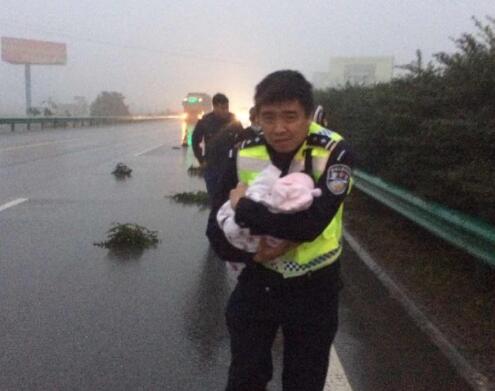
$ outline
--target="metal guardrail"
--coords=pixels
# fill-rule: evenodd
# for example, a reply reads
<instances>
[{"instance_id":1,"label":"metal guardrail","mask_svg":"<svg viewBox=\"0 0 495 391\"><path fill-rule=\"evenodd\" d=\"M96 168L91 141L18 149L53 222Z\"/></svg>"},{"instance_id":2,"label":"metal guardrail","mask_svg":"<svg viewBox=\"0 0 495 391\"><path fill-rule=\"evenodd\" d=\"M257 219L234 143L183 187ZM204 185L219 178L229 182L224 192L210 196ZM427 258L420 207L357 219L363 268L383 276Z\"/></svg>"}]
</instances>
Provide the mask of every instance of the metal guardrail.
<instances>
[{"instance_id":1,"label":"metal guardrail","mask_svg":"<svg viewBox=\"0 0 495 391\"><path fill-rule=\"evenodd\" d=\"M398 212L436 235L476 257L490 264L495 267L495 227L477 219L432 202L425 201L400 188L359 170L354 170L354 176L355 186L375 199Z\"/></svg>"},{"instance_id":2,"label":"metal guardrail","mask_svg":"<svg viewBox=\"0 0 495 391\"><path fill-rule=\"evenodd\" d=\"M52 128L61 127L66 127L71 123L73 127L80 126L95 126L125 123L162 120L176 118L175 116L109 116L105 117L20 117L0 118L0 125L4 125L6 124L11 126L11 131L15 131L15 124L25 124L29 130L33 124L40 124L42 129L51 125Z\"/></svg>"}]
</instances>

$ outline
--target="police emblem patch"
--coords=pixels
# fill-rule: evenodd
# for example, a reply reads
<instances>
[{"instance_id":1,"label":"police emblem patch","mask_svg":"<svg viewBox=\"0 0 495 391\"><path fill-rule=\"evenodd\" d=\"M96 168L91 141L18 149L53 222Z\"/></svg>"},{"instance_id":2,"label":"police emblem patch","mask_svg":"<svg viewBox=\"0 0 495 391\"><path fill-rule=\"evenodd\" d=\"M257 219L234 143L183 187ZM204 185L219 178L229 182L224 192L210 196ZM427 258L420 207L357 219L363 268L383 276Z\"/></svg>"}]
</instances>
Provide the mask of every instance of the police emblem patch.
<instances>
[{"instance_id":1,"label":"police emblem patch","mask_svg":"<svg viewBox=\"0 0 495 391\"><path fill-rule=\"evenodd\" d=\"M340 195L346 192L348 187L351 176L351 170L349 166L341 164L337 164L329 167L327 173L326 183L327 187L332 194L336 195Z\"/></svg>"}]
</instances>

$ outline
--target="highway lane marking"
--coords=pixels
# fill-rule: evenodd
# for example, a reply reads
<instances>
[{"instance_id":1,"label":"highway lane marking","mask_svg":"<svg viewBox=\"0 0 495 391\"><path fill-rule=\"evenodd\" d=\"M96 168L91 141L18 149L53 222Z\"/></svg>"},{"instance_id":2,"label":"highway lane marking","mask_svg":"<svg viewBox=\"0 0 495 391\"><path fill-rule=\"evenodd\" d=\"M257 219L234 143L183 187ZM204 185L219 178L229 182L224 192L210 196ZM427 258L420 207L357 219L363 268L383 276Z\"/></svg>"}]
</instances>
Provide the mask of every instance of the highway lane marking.
<instances>
[{"instance_id":1,"label":"highway lane marking","mask_svg":"<svg viewBox=\"0 0 495 391\"><path fill-rule=\"evenodd\" d=\"M28 144L9 147L4 148L0 149L0 152L7 152L9 151L16 150L24 148L30 148L43 146L47 145L56 144L69 141L75 141L83 139L84 138L77 138L73 139L60 140L56 141L44 142L33 144Z\"/></svg>"},{"instance_id":2,"label":"highway lane marking","mask_svg":"<svg viewBox=\"0 0 495 391\"><path fill-rule=\"evenodd\" d=\"M10 147L0 148L0 152L7 152L25 148L31 148L44 146L54 144L73 141L84 140L88 138L86 137L77 137L79 138L66 139L62 140L42 142L33 144L28 144L12 146ZM146 153L152 150L160 147L166 144L160 144L159 146L151 148L152 149L147 150L135 155L136 156ZM140 135L137 136L132 138L136 138L142 136Z\"/></svg>"},{"instance_id":3,"label":"highway lane marking","mask_svg":"<svg viewBox=\"0 0 495 391\"><path fill-rule=\"evenodd\" d=\"M19 198L9 202L2 205L0 205L0 212L25 202L29 200L26 198Z\"/></svg>"},{"instance_id":4,"label":"highway lane marking","mask_svg":"<svg viewBox=\"0 0 495 391\"><path fill-rule=\"evenodd\" d=\"M161 147L165 145L164 143L162 144L161 144L157 146L147 149L134 155L136 157L140 156L152 151Z\"/></svg>"},{"instance_id":5,"label":"highway lane marking","mask_svg":"<svg viewBox=\"0 0 495 391\"><path fill-rule=\"evenodd\" d=\"M25 148L37 147L47 145L58 143L61 141L53 141L51 142L46 142L34 144L30 144L17 146L9 147L0 149L0 152L3 152L15 150Z\"/></svg>"},{"instance_id":6,"label":"highway lane marking","mask_svg":"<svg viewBox=\"0 0 495 391\"><path fill-rule=\"evenodd\" d=\"M406 290L398 282L393 280L385 271L348 231L344 229L344 238L352 249L364 263L376 276L387 289L391 295L399 302L416 324L430 339L439 349L462 377L475 389L481 391L487 391L491 389L487 377L481 373L468 362L460 352L444 335L428 318L416 305L408 295Z\"/></svg>"},{"instance_id":7,"label":"highway lane marking","mask_svg":"<svg viewBox=\"0 0 495 391\"><path fill-rule=\"evenodd\" d=\"M77 138L65 139L61 140L42 142L34 144L27 144L14 146L10 147L0 148L0 152L5 152L26 148L31 148L38 147L55 144L74 141L85 140L88 138L86 137L79 137ZM138 136L134 137L137 138Z\"/></svg>"},{"instance_id":8,"label":"highway lane marking","mask_svg":"<svg viewBox=\"0 0 495 391\"><path fill-rule=\"evenodd\" d=\"M352 391L352 388L349 383L348 379L346 375L343 367L334 347L332 346L330 354L330 363L327 378L325 384L324 391Z\"/></svg>"}]
</instances>

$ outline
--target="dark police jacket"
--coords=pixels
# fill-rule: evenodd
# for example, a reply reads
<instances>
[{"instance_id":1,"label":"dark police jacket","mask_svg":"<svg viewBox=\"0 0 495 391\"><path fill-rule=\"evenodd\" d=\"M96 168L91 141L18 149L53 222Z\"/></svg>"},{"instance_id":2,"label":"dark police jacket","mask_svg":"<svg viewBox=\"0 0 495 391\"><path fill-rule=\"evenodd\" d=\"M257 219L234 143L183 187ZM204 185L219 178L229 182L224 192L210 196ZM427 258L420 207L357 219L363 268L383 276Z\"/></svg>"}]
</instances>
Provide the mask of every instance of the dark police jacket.
<instances>
[{"instance_id":1,"label":"dark police jacket","mask_svg":"<svg viewBox=\"0 0 495 391\"><path fill-rule=\"evenodd\" d=\"M270 235L282 239L298 242L314 240L325 228L337 212L345 197L345 193L337 196L330 191L327 185L327 173L334 164L345 165L352 169L354 162L353 154L348 143L343 140L337 144L326 165L325 170L315 185L322 190L322 195L314 199L309 209L291 214L278 214L270 212L266 206L244 197L240 199L236 209L236 221L239 225L249 228L252 235ZM237 186L238 180L236 162L237 150L232 149L218 189L213 198L211 211L209 216L206 234L213 249L221 259L232 262L253 263L253 254L245 252L231 245L218 225L216 218L218 210L229 197L230 190ZM282 176L286 175L295 152L288 154L279 154L267 145L268 152L272 163L282 171ZM301 232L302 225L306 229ZM262 135L260 142L264 142Z\"/></svg>"},{"instance_id":2,"label":"dark police jacket","mask_svg":"<svg viewBox=\"0 0 495 391\"><path fill-rule=\"evenodd\" d=\"M231 112L227 118L218 117L214 112L210 112L203 117L197 124L192 135L192 145L194 154L197 160L201 163L206 162L210 167L222 164L228 154L229 149L234 145L236 134L242 131L242 126ZM205 150L202 150L200 144L204 140Z\"/></svg>"}]
</instances>

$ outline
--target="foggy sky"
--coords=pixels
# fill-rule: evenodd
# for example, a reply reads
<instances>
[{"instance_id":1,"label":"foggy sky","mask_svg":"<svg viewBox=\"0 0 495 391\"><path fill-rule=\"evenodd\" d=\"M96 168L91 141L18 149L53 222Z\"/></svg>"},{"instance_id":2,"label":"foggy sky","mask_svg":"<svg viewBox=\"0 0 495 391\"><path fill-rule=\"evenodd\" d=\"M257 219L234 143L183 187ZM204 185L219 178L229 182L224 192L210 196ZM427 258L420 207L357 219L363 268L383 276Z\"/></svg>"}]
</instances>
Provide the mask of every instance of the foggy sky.
<instances>
[{"instance_id":1,"label":"foggy sky","mask_svg":"<svg viewBox=\"0 0 495 391\"><path fill-rule=\"evenodd\" d=\"M314 71L328 71L329 58L333 56L395 56L395 65L414 61L416 49L422 49L425 61L434 53L442 51L454 52L454 45L450 39L475 30L471 15L483 20L486 15L495 16L495 0L303 0L224 0L210 1L188 0L175 1L159 0L80 0L76 1L0 0L0 36L45 40L67 43L68 61L67 66L32 66L33 106L50 97L60 103L72 101L73 96L83 95L90 103L101 90L122 92L133 110L148 111L180 108L181 100L188 91L223 92L230 96L232 108L250 107L255 84L270 71L289 68L301 70L311 81ZM23 66L0 62L0 115L23 115L25 102Z\"/></svg>"}]
</instances>

